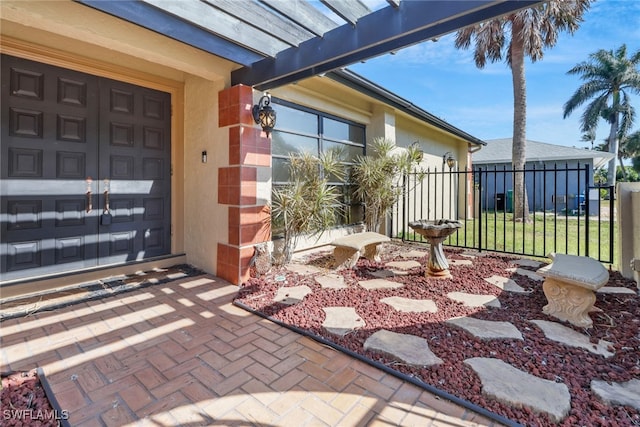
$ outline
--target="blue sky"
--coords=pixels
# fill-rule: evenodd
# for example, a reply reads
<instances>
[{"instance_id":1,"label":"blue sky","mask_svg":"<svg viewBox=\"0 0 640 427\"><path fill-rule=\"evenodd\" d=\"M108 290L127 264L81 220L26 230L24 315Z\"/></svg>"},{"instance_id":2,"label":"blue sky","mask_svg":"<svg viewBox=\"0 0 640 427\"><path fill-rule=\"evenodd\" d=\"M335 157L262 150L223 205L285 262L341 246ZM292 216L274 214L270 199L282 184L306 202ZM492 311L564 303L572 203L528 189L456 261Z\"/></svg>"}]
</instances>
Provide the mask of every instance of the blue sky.
<instances>
[{"instance_id":1,"label":"blue sky","mask_svg":"<svg viewBox=\"0 0 640 427\"><path fill-rule=\"evenodd\" d=\"M402 50L393 55L386 55L350 66L352 70L472 135L485 140L512 136L513 97L512 93L511 72L505 62L491 63L480 70L474 65L472 49L460 50L454 47L454 34L450 34L435 42L425 42ZM601 49L614 50L626 43L628 55L640 49L640 0L599 0L592 4L580 27L573 35L561 33L556 47L546 50L542 60L526 64L527 92L527 139L554 144L586 148L589 144L582 142L579 121L583 108L574 111L567 119L563 119L563 105L581 84L580 78L565 73L574 66L588 59L589 54ZM598 127L596 144L608 136L608 125L602 121ZM640 129L640 97L634 97L638 118L633 130Z\"/></svg>"}]
</instances>

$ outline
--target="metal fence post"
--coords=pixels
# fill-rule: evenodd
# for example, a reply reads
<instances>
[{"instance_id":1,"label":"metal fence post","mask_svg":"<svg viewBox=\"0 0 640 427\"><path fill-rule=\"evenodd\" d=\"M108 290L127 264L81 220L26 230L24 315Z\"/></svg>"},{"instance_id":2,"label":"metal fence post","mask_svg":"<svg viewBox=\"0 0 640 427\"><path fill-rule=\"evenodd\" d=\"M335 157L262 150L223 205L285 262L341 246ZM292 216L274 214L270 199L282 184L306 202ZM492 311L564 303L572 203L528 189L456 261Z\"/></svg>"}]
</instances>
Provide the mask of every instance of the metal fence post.
<instances>
[{"instance_id":1,"label":"metal fence post","mask_svg":"<svg viewBox=\"0 0 640 427\"><path fill-rule=\"evenodd\" d=\"M590 257L590 241L589 222L590 212L589 193L590 189L589 180L589 171L588 164L585 164L584 177L585 175L585 193L584 200L585 208L584 206L585 214L585 255ZM580 202L578 208L580 210Z\"/></svg>"},{"instance_id":2,"label":"metal fence post","mask_svg":"<svg viewBox=\"0 0 640 427\"><path fill-rule=\"evenodd\" d=\"M478 251L482 253L482 217L483 213L482 208L482 193L483 189L482 182L482 168L479 169L478 182L479 195L478 200L479 206L478 213L479 211L478 220Z\"/></svg>"}]
</instances>

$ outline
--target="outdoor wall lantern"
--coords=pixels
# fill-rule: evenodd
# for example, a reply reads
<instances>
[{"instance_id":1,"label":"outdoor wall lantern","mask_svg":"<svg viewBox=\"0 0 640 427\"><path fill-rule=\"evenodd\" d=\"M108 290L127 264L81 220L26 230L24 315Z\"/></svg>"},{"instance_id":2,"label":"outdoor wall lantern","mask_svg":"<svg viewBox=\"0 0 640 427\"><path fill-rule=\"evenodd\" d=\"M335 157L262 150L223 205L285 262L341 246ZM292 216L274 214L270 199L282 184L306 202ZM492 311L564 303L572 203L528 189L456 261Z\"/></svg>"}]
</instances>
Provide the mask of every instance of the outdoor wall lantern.
<instances>
[{"instance_id":1,"label":"outdoor wall lantern","mask_svg":"<svg viewBox=\"0 0 640 427\"><path fill-rule=\"evenodd\" d=\"M260 125L262 129L268 137L271 132L275 126L276 122L276 113L270 105L271 103L271 96L267 91L260 99L257 105L254 105L252 111L253 117L255 122Z\"/></svg>"},{"instance_id":2,"label":"outdoor wall lantern","mask_svg":"<svg viewBox=\"0 0 640 427\"><path fill-rule=\"evenodd\" d=\"M451 169L452 169L455 164L455 158L454 158L452 153L450 152L446 152L443 156L443 165L446 163L450 170Z\"/></svg>"}]
</instances>

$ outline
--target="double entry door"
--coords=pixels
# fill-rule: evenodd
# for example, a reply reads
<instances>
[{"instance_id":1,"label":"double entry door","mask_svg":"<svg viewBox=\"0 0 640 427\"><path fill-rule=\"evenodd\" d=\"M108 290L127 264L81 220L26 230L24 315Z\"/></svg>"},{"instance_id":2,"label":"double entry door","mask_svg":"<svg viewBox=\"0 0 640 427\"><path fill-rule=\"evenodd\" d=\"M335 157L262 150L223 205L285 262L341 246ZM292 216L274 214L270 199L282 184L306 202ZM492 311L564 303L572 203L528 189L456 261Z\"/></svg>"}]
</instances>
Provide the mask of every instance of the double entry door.
<instances>
[{"instance_id":1,"label":"double entry door","mask_svg":"<svg viewBox=\"0 0 640 427\"><path fill-rule=\"evenodd\" d=\"M0 285L12 280L67 272L101 266L142 260L170 253L171 243L170 197L171 193L170 139L171 107L170 94L109 79L2 54L1 62L1 161L0 203L1 207Z\"/></svg>"}]
</instances>

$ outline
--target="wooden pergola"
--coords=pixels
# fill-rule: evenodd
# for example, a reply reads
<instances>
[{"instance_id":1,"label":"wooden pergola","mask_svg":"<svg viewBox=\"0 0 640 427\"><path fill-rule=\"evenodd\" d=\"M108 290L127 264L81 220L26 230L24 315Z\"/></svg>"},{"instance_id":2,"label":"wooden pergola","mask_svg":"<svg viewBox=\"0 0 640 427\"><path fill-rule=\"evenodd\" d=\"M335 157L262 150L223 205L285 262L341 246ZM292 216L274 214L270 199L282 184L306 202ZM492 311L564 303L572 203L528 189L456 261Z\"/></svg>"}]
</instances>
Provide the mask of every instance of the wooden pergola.
<instances>
[{"instance_id":1,"label":"wooden pergola","mask_svg":"<svg viewBox=\"0 0 640 427\"><path fill-rule=\"evenodd\" d=\"M324 73L441 36L467 26L508 14L544 2L539 0L478 0L474 1L450 0L387 0L383 2L371 0L135 0L122 1L76 0L80 3L118 17L238 64L238 68L232 72L232 85L243 84L263 90L287 84L311 76Z\"/></svg>"}]
</instances>

